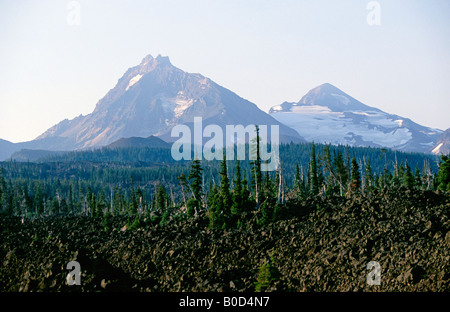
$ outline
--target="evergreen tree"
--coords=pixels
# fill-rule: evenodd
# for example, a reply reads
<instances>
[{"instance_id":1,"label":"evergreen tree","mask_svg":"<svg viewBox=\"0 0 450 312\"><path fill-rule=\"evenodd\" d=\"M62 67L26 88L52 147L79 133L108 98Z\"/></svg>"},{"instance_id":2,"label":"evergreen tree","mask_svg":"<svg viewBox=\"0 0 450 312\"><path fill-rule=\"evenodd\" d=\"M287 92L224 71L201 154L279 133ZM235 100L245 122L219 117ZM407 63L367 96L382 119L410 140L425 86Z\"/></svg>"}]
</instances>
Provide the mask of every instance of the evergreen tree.
<instances>
[{"instance_id":1,"label":"evergreen tree","mask_svg":"<svg viewBox=\"0 0 450 312\"><path fill-rule=\"evenodd\" d=\"M317 173L318 171L317 178L318 191L321 191L325 185L325 178L324 173L321 167L321 164L319 163L318 162ZM325 188L324 191L326 188L325 186Z\"/></svg>"},{"instance_id":2,"label":"evergreen tree","mask_svg":"<svg viewBox=\"0 0 450 312\"><path fill-rule=\"evenodd\" d=\"M96 197L94 193L92 191L90 187L89 186L87 194L88 206L89 212L92 217L95 217L96 207Z\"/></svg>"},{"instance_id":3,"label":"evergreen tree","mask_svg":"<svg viewBox=\"0 0 450 312\"><path fill-rule=\"evenodd\" d=\"M294 187L292 187L298 191L301 183L300 170L298 163L296 165L296 169L294 183Z\"/></svg>"},{"instance_id":4,"label":"evergreen tree","mask_svg":"<svg viewBox=\"0 0 450 312\"><path fill-rule=\"evenodd\" d=\"M351 186L350 184L352 191L354 191L359 190L359 189L361 186L361 178L359 170L359 167L355 157L353 157L351 161Z\"/></svg>"},{"instance_id":5,"label":"evergreen tree","mask_svg":"<svg viewBox=\"0 0 450 312\"><path fill-rule=\"evenodd\" d=\"M411 170L407 162L405 164L405 171L403 175L403 183L406 187L410 189L414 187L414 178L412 174Z\"/></svg>"},{"instance_id":6,"label":"evergreen tree","mask_svg":"<svg viewBox=\"0 0 450 312\"><path fill-rule=\"evenodd\" d=\"M316 156L315 149L315 145L313 141L311 148L310 162L309 169L309 187L310 185L309 191L313 194L317 194L319 189L317 167Z\"/></svg>"},{"instance_id":7,"label":"evergreen tree","mask_svg":"<svg viewBox=\"0 0 450 312\"><path fill-rule=\"evenodd\" d=\"M41 187L38 181L35 181L34 186L34 194L33 205L35 208L35 212L38 214L42 214L44 209L44 203L43 192Z\"/></svg>"},{"instance_id":8,"label":"evergreen tree","mask_svg":"<svg viewBox=\"0 0 450 312\"><path fill-rule=\"evenodd\" d=\"M326 192L327 194L331 194L335 192L336 184L336 176L335 171L331 157L331 154L329 145L325 145L323 151L323 155L319 156L319 158L321 161L323 165L322 166L324 170L323 179L325 180L326 178Z\"/></svg>"},{"instance_id":9,"label":"evergreen tree","mask_svg":"<svg viewBox=\"0 0 450 312\"><path fill-rule=\"evenodd\" d=\"M202 168L199 159L194 159L191 165L191 169L189 174L188 179L192 180L191 184L192 192L192 199L188 200L187 207L187 211L188 215L192 216L200 211L202 204L203 189L202 186Z\"/></svg>"},{"instance_id":10,"label":"evergreen tree","mask_svg":"<svg viewBox=\"0 0 450 312\"><path fill-rule=\"evenodd\" d=\"M138 209L138 203L136 191L135 191L133 187L130 192L130 197L128 203L128 214L129 216L133 216L137 215Z\"/></svg>"},{"instance_id":11,"label":"evergreen tree","mask_svg":"<svg viewBox=\"0 0 450 312\"><path fill-rule=\"evenodd\" d=\"M418 164L416 164L415 172L414 177L414 184L417 188L421 189L422 180L421 179L420 172Z\"/></svg>"},{"instance_id":12,"label":"evergreen tree","mask_svg":"<svg viewBox=\"0 0 450 312\"><path fill-rule=\"evenodd\" d=\"M264 177L263 186L261 194L261 200L263 201L267 198L271 198L275 197L275 187L279 185L280 181L280 179L278 173L275 177L275 181L272 181L269 171L266 171Z\"/></svg>"},{"instance_id":13,"label":"evergreen tree","mask_svg":"<svg viewBox=\"0 0 450 312\"><path fill-rule=\"evenodd\" d=\"M366 163L365 161L365 169L366 187L368 192L369 192L373 191L374 187L374 179L372 170L371 165L369 160L368 159Z\"/></svg>"},{"instance_id":14,"label":"evergreen tree","mask_svg":"<svg viewBox=\"0 0 450 312\"><path fill-rule=\"evenodd\" d=\"M254 210L256 206L256 204L255 200L251 197L251 193L249 189L248 182L244 176L242 181L242 185L241 198L242 199L241 212L249 212Z\"/></svg>"},{"instance_id":15,"label":"evergreen tree","mask_svg":"<svg viewBox=\"0 0 450 312\"><path fill-rule=\"evenodd\" d=\"M228 217L231 215L231 208L233 204L232 196L230 190L230 185L227 171L227 167L225 154L224 153L223 159L221 163L221 169L219 173L221 177L221 182L220 193L222 197L223 205L223 214Z\"/></svg>"},{"instance_id":16,"label":"evergreen tree","mask_svg":"<svg viewBox=\"0 0 450 312\"><path fill-rule=\"evenodd\" d=\"M0 168L0 211L4 210L3 209L3 203L2 198L3 200L3 194L7 193L6 192L6 183L5 179L3 175L3 168Z\"/></svg>"},{"instance_id":17,"label":"evergreen tree","mask_svg":"<svg viewBox=\"0 0 450 312\"><path fill-rule=\"evenodd\" d=\"M242 212L243 204L243 188L242 183L240 163L238 159L236 162L236 176L234 181L233 198L233 203L231 209L231 214L234 215L238 215Z\"/></svg>"},{"instance_id":18,"label":"evergreen tree","mask_svg":"<svg viewBox=\"0 0 450 312\"><path fill-rule=\"evenodd\" d=\"M109 210L107 210L103 217L102 225L105 232L110 232L111 230L112 222L111 218L111 214Z\"/></svg>"},{"instance_id":19,"label":"evergreen tree","mask_svg":"<svg viewBox=\"0 0 450 312\"><path fill-rule=\"evenodd\" d=\"M265 226L269 224L273 221L274 215L274 209L276 204L276 200L272 197L267 197L262 203L260 208L261 214L259 219L258 220L258 224L262 226Z\"/></svg>"},{"instance_id":20,"label":"evergreen tree","mask_svg":"<svg viewBox=\"0 0 450 312\"><path fill-rule=\"evenodd\" d=\"M439 165L439 169L436 180L437 189L439 190L446 191L450 191L450 156L441 155L441 161Z\"/></svg>"},{"instance_id":21,"label":"evergreen tree","mask_svg":"<svg viewBox=\"0 0 450 312\"><path fill-rule=\"evenodd\" d=\"M125 201L124 195L122 190L120 187L116 187L114 188L113 199L113 211L114 215L119 215L123 213L124 213Z\"/></svg>"},{"instance_id":22,"label":"evergreen tree","mask_svg":"<svg viewBox=\"0 0 450 312\"><path fill-rule=\"evenodd\" d=\"M254 191L254 195L256 200L256 203L259 204L260 200L262 185L262 178L260 150L260 142L259 129L258 125L255 125L256 137L253 139L254 141L251 152L253 160L250 162L251 168L251 174L252 180L251 178L252 187Z\"/></svg>"},{"instance_id":23,"label":"evergreen tree","mask_svg":"<svg viewBox=\"0 0 450 312\"><path fill-rule=\"evenodd\" d=\"M398 182L397 180L398 185L403 185L404 183L405 174L406 168L402 160L398 168Z\"/></svg>"},{"instance_id":24,"label":"evergreen tree","mask_svg":"<svg viewBox=\"0 0 450 312\"><path fill-rule=\"evenodd\" d=\"M67 209L69 213L74 213L74 199L72 191L72 185L69 185L69 191L68 198Z\"/></svg>"},{"instance_id":25,"label":"evergreen tree","mask_svg":"<svg viewBox=\"0 0 450 312\"><path fill-rule=\"evenodd\" d=\"M334 158L334 167L336 171L337 182L338 182L340 189L340 195L342 196L346 188L347 183L348 179L348 172L345 165L342 153L338 150L336 155Z\"/></svg>"},{"instance_id":26,"label":"evergreen tree","mask_svg":"<svg viewBox=\"0 0 450 312\"><path fill-rule=\"evenodd\" d=\"M166 189L164 185L160 183L157 187L155 199L157 208L159 210L162 212L165 212L167 208L167 194Z\"/></svg>"},{"instance_id":27,"label":"evergreen tree","mask_svg":"<svg viewBox=\"0 0 450 312\"><path fill-rule=\"evenodd\" d=\"M213 185L208 195L207 200L208 210L207 214L209 219L209 228L214 228L221 229L224 223L223 217L222 210L223 203L219 188L217 185Z\"/></svg>"},{"instance_id":28,"label":"evergreen tree","mask_svg":"<svg viewBox=\"0 0 450 312\"><path fill-rule=\"evenodd\" d=\"M189 190L189 185L187 181L186 177L183 172L181 175L177 177L177 181L178 180L181 187L181 188L183 199L184 204L186 204L186 192L188 188Z\"/></svg>"},{"instance_id":29,"label":"evergreen tree","mask_svg":"<svg viewBox=\"0 0 450 312\"><path fill-rule=\"evenodd\" d=\"M255 290L258 292L267 290L274 282L280 279L281 275L280 271L278 269L275 265L275 259L273 255L273 248L270 255L270 260L266 261L259 269L257 278L257 282L255 284Z\"/></svg>"},{"instance_id":30,"label":"evergreen tree","mask_svg":"<svg viewBox=\"0 0 450 312\"><path fill-rule=\"evenodd\" d=\"M103 189L102 192L101 192L97 202L94 214L95 217L99 217L103 216L106 211L107 206L106 195Z\"/></svg>"}]
</instances>

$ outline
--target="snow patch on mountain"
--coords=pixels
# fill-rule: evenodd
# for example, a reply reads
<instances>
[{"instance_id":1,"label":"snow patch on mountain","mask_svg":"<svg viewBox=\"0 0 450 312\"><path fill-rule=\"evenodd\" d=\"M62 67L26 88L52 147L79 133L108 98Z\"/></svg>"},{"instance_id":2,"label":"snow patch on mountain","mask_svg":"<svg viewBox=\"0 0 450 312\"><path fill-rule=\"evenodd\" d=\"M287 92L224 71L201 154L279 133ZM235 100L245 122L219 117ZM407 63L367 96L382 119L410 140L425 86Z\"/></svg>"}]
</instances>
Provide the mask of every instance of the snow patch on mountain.
<instances>
[{"instance_id":1,"label":"snow patch on mountain","mask_svg":"<svg viewBox=\"0 0 450 312\"><path fill-rule=\"evenodd\" d=\"M371 142L373 146L380 146L392 148L397 148L407 143L412 137L412 133L406 128L399 128L396 122L378 115L368 115L369 119L363 120L356 123L343 112L334 112L321 106L311 107L293 107L292 113L286 112L271 114L274 118L292 128L302 135L306 140L311 141L335 144L346 144L359 145L364 142Z\"/></svg>"},{"instance_id":2,"label":"snow patch on mountain","mask_svg":"<svg viewBox=\"0 0 450 312\"><path fill-rule=\"evenodd\" d=\"M439 143L432 151L433 154L439 154L440 150L443 145L443 143Z\"/></svg>"},{"instance_id":3,"label":"snow patch on mountain","mask_svg":"<svg viewBox=\"0 0 450 312\"><path fill-rule=\"evenodd\" d=\"M339 94L331 93L331 95L339 99L342 104L347 105L350 103L350 99L345 96Z\"/></svg>"},{"instance_id":4,"label":"snow patch on mountain","mask_svg":"<svg viewBox=\"0 0 450 312\"><path fill-rule=\"evenodd\" d=\"M402 127L403 125L403 120L401 119L397 120L394 121L397 123L398 127Z\"/></svg>"},{"instance_id":5,"label":"snow patch on mountain","mask_svg":"<svg viewBox=\"0 0 450 312\"><path fill-rule=\"evenodd\" d=\"M301 114L306 114L311 116L315 115L315 117L318 117L324 115L324 114L329 115L333 115L341 117L343 116L343 112L335 112L331 111L328 107L324 106L314 105L310 105L312 106L294 106L291 108L291 112Z\"/></svg>"},{"instance_id":6,"label":"snow patch on mountain","mask_svg":"<svg viewBox=\"0 0 450 312\"><path fill-rule=\"evenodd\" d=\"M127 87L126 86L126 91L128 91L128 89L139 81L143 76L144 75L138 74L137 75L130 79L130 80Z\"/></svg>"},{"instance_id":7,"label":"snow patch on mountain","mask_svg":"<svg viewBox=\"0 0 450 312\"><path fill-rule=\"evenodd\" d=\"M278 105L271 108L271 110L275 112L279 111L283 110L282 109L281 105Z\"/></svg>"},{"instance_id":8,"label":"snow patch on mountain","mask_svg":"<svg viewBox=\"0 0 450 312\"><path fill-rule=\"evenodd\" d=\"M358 101L337 88L329 84L324 84L311 90L296 103L285 102L270 109L271 116L295 130L308 141L313 141L317 143L325 143L360 146L385 147L407 151L430 152L432 146L435 146L437 138L442 131L438 129L433 129L422 126L406 118L384 112L374 107L368 106Z\"/></svg>"},{"instance_id":9,"label":"snow patch on mountain","mask_svg":"<svg viewBox=\"0 0 450 312\"><path fill-rule=\"evenodd\" d=\"M176 107L174 109L174 116L177 118L181 116L184 112L187 109L193 105L195 99L177 98L173 101L176 105Z\"/></svg>"}]
</instances>

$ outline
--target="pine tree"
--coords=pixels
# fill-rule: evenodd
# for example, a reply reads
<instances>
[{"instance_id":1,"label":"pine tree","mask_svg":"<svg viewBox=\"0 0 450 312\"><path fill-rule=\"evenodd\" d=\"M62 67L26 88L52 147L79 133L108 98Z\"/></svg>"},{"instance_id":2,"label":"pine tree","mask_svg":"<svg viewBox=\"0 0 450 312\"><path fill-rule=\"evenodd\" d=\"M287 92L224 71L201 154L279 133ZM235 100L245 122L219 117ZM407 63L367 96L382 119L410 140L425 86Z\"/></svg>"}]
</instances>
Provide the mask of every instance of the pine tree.
<instances>
[{"instance_id":1,"label":"pine tree","mask_svg":"<svg viewBox=\"0 0 450 312\"><path fill-rule=\"evenodd\" d=\"M398 170L398 185L403 185L404 183L404 181L406 169L405 164L404 166L403 161L401 161Z\"/></svg>"},{"instance_id":2,"label":"pine tree","mask_svg":"<svg viewBox=\"0 0 450 312\"><path fill-rule=\"evenodd\" d=\"M361 185L361 178L359 170L359 167L355 157L353 157L351 161L351 187L352 191L354 191L359 190L359 189Z\"/></svg>"},{"instance_id":3,"label":"pine tree","mask_svg":"<svg viewBox=\"0 0 450 312\"><path fill-rule=\"evenodd\" d=\"M254 140L255 144L251 153L254 159L251 163L251 174L252 178L251 181L253 190L257 205L258 205L260 201L260 197L262 186L262 176L261 165L260 148L260 144L259 127L255 124L256 137Z\"/></svg>"},{"instance_id":4,"label":"pine tree","mask_svg":"<svg viewBox=\"0 0 450 312\"><path fill-rule=\"evenodd\" d=\"M242 180L242 186L241 197L242 203L241 208L241 212L249 212L254 210L256 206L256 204L255 200L251 197L251 193L249 189L248 182L244 176Z\"/></svg>"},{"instance_id":5,"label":"pine tree","mask_svg":"<svg viewBox=\"0 0 450 312\"><path fill-rule=\"evenodd\" d=\"M436 180L437 189L439 190L446 191L450 191L450 156L441 155L441 161L443 161L439 163L439 169Z\"/></svg>"},{"instance_id":6,"label":"pine tree","mask_svg":"<svg viewBox=\"0 0 450 312\"><path fill-rule=\"evenodd\" d=\"M68 211L70 213L74 213L74 199L72 191L72 185L69 185L68 203L67 205Z\"/></svg>"},{"instance_id":7,"label":"pine tree","mask_svg":"<svg viewBox=\"0 0 450 312\"><path fill-rule=\"evenodd\" d=\"M261 214L259 219L258 220L258 224L261 226L265 226L272 222L273 221L274 213L274 208L276 204L275 198L271 197L267 197L262 203L260 207Z\"/></svg>"},{"instance_id":8,"label":"pine tree","mask_svg":"<svg viewBox=\"0 0 450 312\"><path fill-rule=\"evenodd\" d=\"M280 178L278 174L276 175L275 180L276 181L272 181L269 171L266 171L264 175L263 187L262 189L261 196L260 200L263 201L267 198L272 198L276 195L274 195L275 189L274 191L275 186L278 186L280 182Z\"/></svg>"},{"instance_id":9,"label":"pine tree","mask_svg":"<svg viewBox=\"0 0 450 312\"><path fill-rule=\"evenodd\" d=\"M223 204L223 213L226 217L230 217L231 213L231 208L233 204L232 196L230 190L229 178L228 177L226 160L225 153L221 164L221 169L219 173L221 177L221 182L220 193L222 198Z\"/></svg>"},{"instance_id":10,"label":"pine tree","mask_svg":"<svg viewBox=\"0 0 450 312\"><path fill-rule=\"evenodd\" d=\"M233 204L231 208L231 214L234 215L238 215L242 212L243 200L242 196L243 188L242 183L240 163L238 159L236 162L236 176L234 181L233 198Z\"/></svg>"},{"instance_id":11,"label":"pine tree","mask_svg":"<svg viewBox=\"0 0 450 312\"><path fill-rule=\"evenodd\" d=\"M128 212L129 216L133 216L137 215L138 209L138 202L136 197L136 191L132 188L130 193L130 197L128 205Z\"/></svg>"},{"instance_id":12,"label":"pine tree","mask_svg":"<svg viewBox=\"0 0 450 312\"><path fill-rule=\"evenodd\" d=\"M124 209L125 205L124 200L125 202L124 197L122 189L119 187L115 187L113 197L113 211L114 215L119 215L123 213L124 213Z\"/></svg>"},{"instance_id":13,"label":"pine tree","mask_svg":"<svg viewBox=\"0 0 450 312\"><path fill-rule=\"evenodd\" d=\"M365 161L365 169L366 187L367 191L369 192L373 191L374 185L374 179L370 162L368 159L366 163Z\"/></svg>"},{"instance_id":14,"label":"pine tree","mask_svg":"<svg viewBox=\"0 0 450 312\"><path fill-rule=\"evenodd\" d=\"M420 172L418 164L416 164L415 172L414 177L414 184L417 188L421 189L422 184L421 175L420 177Z\"/></svg>"},{"instance_id":15,"label":"pine tree","mask_svg":"<svg viewBox=\"0 0 450 312\"><path fill-rule=\"evenodd\" d=\"M208 208L207 214L209 219L209 227L212 228L221 228L224 222L223 220L222 209L223 202L221 197L220 194L219 188L217 185L213 185L213 187L211 188L207 198L207 202Z\"/></svg>"},{"instance_id":16,"label":"pine tree","mask_svg":"<svg viewBox=\"0 0 450 312\"><path fill-rule=\"evenodd\" d=\"M319 158L323 164L324 173L323 176L324 181L326 178L326 191L328 194L332 194L335 190L336 184L336 180L337 180L334 167L332 162L330 149L329 145L324 145L323 155L319 156Z\"/></svg>"},{"instance_id":17,"label":"pine tree","mask_svg":"<svg viewBox=\"0 0 450 312\"><path fill-rule=\"evenodd\" d=\"M348 179L348 172L344 163L344 161L342 153L338 150L336 155L334 158L334 167L336 171L337 182L338 182L340 189L340 195L342 196L346 188L347 183Z\"/></svg>"},{"instance_id":18,"label":"pine tree","mask_svg":"<svg viewBox=\"0 0 450 312\"><path fill-rule=\"evenodd\" d=\"M181 187L183 199L184 204L186 204L186 191L189 187L186 177L183 172L181 175L177 177L177 179L179 182Z\"/></svg>"},{"instance_id":19,"label":"pine tree","mask_svg":"<svg viewBox=\"0 0 450 312\"><path fill-rule=\"evenodd\" d=\"M296 165L296 169L294 182L294 186L293 188L298 191L301 183L300 170L298 163Z\"/></svg>"},{"instance_id":20,"label":"pine tree","mask_svg":"<svg viewBox=\"0 0 450 312\"><path fill-rule=\"evenodd\" d=\"M101 192L95 207L94 216L96 217L102 217L107 207L106 196L104 190L101 191L103 192Z\"/></svg>"},{"instance_id":21,"label":"pine tree","mask_svg":"<svg viewBox=\"0 0 450 312\"><path fill-rule=\"evenodd\" d=\"M4 210L3 203L3 197L7 190L6 189L6 183L5 179L3 175L3 168L0 168L0 211L2 211Z\"/></svg>"},{"instance_id":22,"label":"pine tree","mask_svg":"<svg viewBox=\"0 0 450 312\"><path fill-rule=\"evenodd\" d=\"M414 187L414 178L412 174L411 170L407 162L405 164L405 170L403 176L403 183L406 187L410 189Z\"/></svg>"},{"instance_id":23,"label":"pine tree","mask_svg":"<svg viewBox=\"0 0 450 312\"><path fill-rule=\"evenodd\" d=\"M162 224L166 223L169 219L171 214L171 210L167 204L168 199L168 195L165 187L161 182L157 187L155 197L155 204L157 208L161 213L162 214L160 223Z\"/></svg>"},{"instance_id":24,"label":"pine tree","mask_svg":"<svg viewBox=\"0 0 450 312\"><path fill-rule=\"evenodd\" d=\"M275 259L273 255L273 248L270 255L270 260L266 261L259 269L257 278L257 282L255 284L255 291L259 292L267 290L274 282L280 279L281 275L280 271L278 269L275 265Z\"/></svg>"},{"instance_id":25,"label":"pine tree","mask_svg":"<svg viewBox=\"0 0 450 312\"><path fill-rule=\"evenodd\" d=\"M187 207L187 213L191 216L195 215L200 212L202 205L203 188L202 183L202 172L203 170L200 163L200 160L194 159L192 163L191 168L188 179L192 180L191 184L192 192L192 196L190 200L188 200Z\"/></svg>"},{"instance_id":26,"label":"pine tree","mask_svg":"<svg viewBox=\"0 0 450 312\"><path fill-rule=\"evenodd\" d=\"M157 209L161 211L161 212L165 212L167 208L167 204L166 206L167 200L167 194L166 189L163 184L159 183L157 187L155 198Z\"/></svg>"},{"instance_id":27,"label":"pine tree","mask_svg":"<svg viewBox=\"0 0 450 312\"><path fill-rule=\"evenodd\" d=\"M309 187L310 185L309 191L313 194L317 194L319 188L318 181L317 164L316 159L315 146L314 142L312 142L310 159L309 172Z\"/></svg>"},{"instance_id":28,"label":"pine tree","mask_svg":"<svg viewBox=\"0 0 450 312\"><path fill-rule=\"evenodd\" d=\"M35 208L35 212L38 214L42 214L44 210L44 203L43 192L41 186L38 181L35 181L34 188L34 196L33 205Z\"/></svg>"},{"instance_id":29,"label":"pine tree","mask_svg":"<svg viewBox=\"0 0 450 312\"><path fill-rule=\"evenodd\" d=\"M95 195L92 191L90 187L88 187L87 197L89 210L90 216L95 217L96 211L96 199Z\"/></svg>"}]
</instances>

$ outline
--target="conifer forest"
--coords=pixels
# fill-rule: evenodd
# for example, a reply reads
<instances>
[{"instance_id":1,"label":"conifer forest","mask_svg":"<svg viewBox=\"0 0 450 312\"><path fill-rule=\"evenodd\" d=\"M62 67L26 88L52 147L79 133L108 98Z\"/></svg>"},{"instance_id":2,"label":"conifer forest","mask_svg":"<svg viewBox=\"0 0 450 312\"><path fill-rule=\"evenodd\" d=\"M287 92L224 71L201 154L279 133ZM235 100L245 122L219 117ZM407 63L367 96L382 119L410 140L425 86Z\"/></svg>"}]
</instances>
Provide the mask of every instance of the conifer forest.
<instances>
[{"instance_id":1,"label":"conifer forest","mask_svg":"<svg viewBox=\"0 0 450 312\"><path fill-rule=\"evenodd\" d=\"M450 241L450 157L398 152L386 149L327 145L310 143L292 144L280 145L280 165L276 171L262 171L260 156L253 160L213 160L173 161L167 148L105 148L45 156L33 161L6 161L0 163L0 253L3 263L0 269L0 291L11 291L308 291L448 291L450 287L449 249ZM81 265L81 284L77 286L68 285L66 264L75 260ZM381 267L381 283L368 282L368 263L374 261Z\"/></svg>"}]
</instances>

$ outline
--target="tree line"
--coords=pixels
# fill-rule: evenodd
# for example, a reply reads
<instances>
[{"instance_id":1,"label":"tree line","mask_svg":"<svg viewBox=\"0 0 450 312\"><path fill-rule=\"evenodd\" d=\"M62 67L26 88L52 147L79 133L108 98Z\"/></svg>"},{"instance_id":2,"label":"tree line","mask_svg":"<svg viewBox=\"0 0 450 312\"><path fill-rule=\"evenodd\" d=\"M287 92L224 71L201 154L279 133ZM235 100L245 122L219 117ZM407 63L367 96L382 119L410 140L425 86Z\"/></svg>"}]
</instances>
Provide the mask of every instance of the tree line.
<instances>
[{"instance_id":1,"label":"tree line","mask_svg":"<svg viewBox=\"0 0 450 312\"><path fill-rule=\"evenodd\" d=\"M210 228L226 228L243 226L255 211L258 215L258 224L263 225L281 219L286 213L286 203L291 199L305 199L328 196L351 196L355 194L369 194L383 189L398 188L450 191L450 160L448 156L441 156L438 171L434 173L432 163L425 158L420 169L418 162L412 168L410 159L418 156L410 153L400 160L387 155L393 151L379 149L361 156L358 149L351 149L328 145L290 145L285 146L280 156L281 164L277 171L263 172L261 168L262 162L259 151L259 139L256 148L256 159L251 161L227 161L224 154L223 161L217 162L195 160L170 166L115 163L109 162L101 166L88 162L50 162L41 164L5 162L0 168L0 209L2 213L27 217L60 214L84 215L107 220L112 215L129 215L130 225L139 226L145 221L154 224L162 224L174 218L202 217ZM308 161L299 156L299 161L291 160L295 150L308 153ZM378 163L375 170L372 164L373 159L383 162L383 168Z\"/></svg>"}]
</instances>

